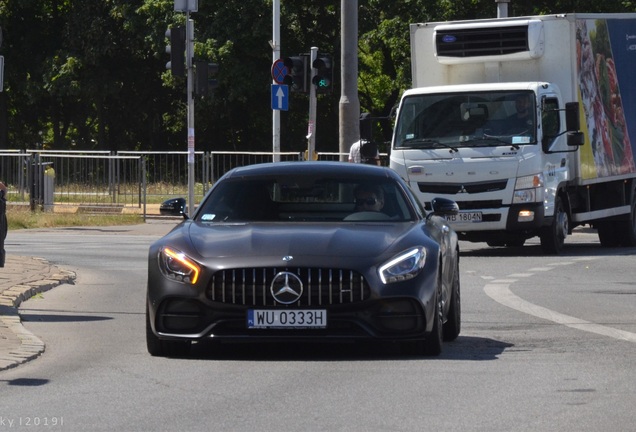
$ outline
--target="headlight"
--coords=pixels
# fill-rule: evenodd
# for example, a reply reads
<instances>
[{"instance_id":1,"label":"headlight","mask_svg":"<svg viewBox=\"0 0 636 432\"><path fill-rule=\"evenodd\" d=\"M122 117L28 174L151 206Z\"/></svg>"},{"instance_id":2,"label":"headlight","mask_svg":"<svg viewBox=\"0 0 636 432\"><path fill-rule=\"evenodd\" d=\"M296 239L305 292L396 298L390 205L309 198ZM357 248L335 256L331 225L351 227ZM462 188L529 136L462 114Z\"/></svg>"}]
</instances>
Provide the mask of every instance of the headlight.
<instances>
[{"instance_id":1,"label":"headlight","mask_svg":"<svg viewBox=\"0 0 636 432\"><path fill-rule=\"evenodd\" d=\"M516 181L515 189L513 199L513 203L517 204L524 203L537 202L541 200L539 194L544 185L543 174L539 173L539 174L529 176L519 177Z\"/></svg>"},{"instance_id":2,"label":"headlight","mask_svg":"<svg viewBox=\"0 0 636 432\"><path fill-rule=\"evenodd\" d=\"M195 262L189 258L183 253L167 247L163 247L159 253L159 265L163 273L167 276L184 283L195 284L198 279L200 272L200 266Z\"/></svg>"},{"instance_id":3,"label":"headlight","mask_svg":"<svg viewBox=\"0 0 636 432\"><path fill-rule=\"evenodd\" d=\"M379 275L383 283L387 284L395 282L404 281L415 277L424 266L426 259L426 249L423 247L418 247L405 252L397 256L386 263L379 268Z\"/></svg>"}]
</instances>

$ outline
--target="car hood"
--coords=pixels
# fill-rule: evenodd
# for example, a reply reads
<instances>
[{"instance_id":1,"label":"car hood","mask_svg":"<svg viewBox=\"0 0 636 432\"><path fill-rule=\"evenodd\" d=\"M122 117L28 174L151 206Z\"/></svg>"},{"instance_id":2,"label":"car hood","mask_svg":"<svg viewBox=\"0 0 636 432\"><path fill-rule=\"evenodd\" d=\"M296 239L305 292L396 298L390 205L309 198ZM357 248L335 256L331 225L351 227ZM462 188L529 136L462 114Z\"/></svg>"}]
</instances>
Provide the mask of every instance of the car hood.
<instances>
[{"instance_id":1,"label":"car hood","mask_svg":"<svg viewBox=\"0 0 636 432\"><path fill-rule=\"evenodd\" d=\"M198 254L204 258L239 257L280 257L289 255L301 257L348 257L379 257L405 236L408 231L414 228L415 223L372 223L367 222L342 225L302 223L287 224L275 223L212 224L190 223L188 230L189 239Z\"/></svg>"}]
</instances>

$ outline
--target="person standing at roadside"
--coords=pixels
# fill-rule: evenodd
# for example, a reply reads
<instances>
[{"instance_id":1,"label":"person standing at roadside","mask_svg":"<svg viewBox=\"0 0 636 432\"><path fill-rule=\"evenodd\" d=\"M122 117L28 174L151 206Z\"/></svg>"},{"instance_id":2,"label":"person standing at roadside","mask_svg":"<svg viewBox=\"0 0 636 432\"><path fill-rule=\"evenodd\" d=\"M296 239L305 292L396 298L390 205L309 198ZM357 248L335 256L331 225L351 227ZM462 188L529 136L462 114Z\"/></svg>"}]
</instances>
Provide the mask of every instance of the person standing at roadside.
<instances>
[{"instance_id":1,"label":"person standing at roadside","mask_svg":"<svg viewBox=\"0 0 636 432\"><path fill-rule=\"evenodd\" d=\"M362 163L376 165L381 165L378 148L370 142L361 139L351 145L349 155L348 161L352 163ZM370 146L367 148L364 146Z\"/></svg>"}]
</instances>

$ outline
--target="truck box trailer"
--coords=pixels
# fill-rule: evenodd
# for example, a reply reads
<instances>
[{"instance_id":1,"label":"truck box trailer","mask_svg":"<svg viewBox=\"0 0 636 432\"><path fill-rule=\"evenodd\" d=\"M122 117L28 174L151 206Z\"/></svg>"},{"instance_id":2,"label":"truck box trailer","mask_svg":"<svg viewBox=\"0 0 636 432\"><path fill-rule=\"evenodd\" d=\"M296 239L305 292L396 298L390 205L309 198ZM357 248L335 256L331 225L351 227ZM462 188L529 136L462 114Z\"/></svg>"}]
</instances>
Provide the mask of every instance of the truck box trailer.
<instances>
[{"instance_id":1,"label":"truck box trailer","mask_svg":"<svg viewBox=\"0 0 636 432\"><path fill-rule=\"evenodd\" d=\"M602 246L636 246L636 88L636 14L562 14L554 15L411 24L410 29L413 88L405 92L400 101L391 147L390 166L405 178L427 207L434 197L450 198L458 203L461 212L449 221L463 240L487 243L492 246L521 246L527 239L538 236L545 253L559 253L572 229L582 224L596 228Z\"/></svg>"}]
</instances>

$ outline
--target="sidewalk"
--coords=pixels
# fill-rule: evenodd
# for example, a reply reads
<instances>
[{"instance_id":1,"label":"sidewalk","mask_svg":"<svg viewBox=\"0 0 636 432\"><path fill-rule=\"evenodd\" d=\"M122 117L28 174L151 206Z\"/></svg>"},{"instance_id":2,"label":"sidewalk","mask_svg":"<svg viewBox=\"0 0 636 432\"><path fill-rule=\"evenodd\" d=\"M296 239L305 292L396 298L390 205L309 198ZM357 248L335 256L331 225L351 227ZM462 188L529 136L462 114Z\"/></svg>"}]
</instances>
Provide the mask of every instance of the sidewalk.
<instances>
[{"instance_id":1,"label":"sidewalk","mask_svg":"<svg viewBox=\"0 0 636 432\"><path fill-rule=\"evenodd\" d=\"M74 272L63 270L51 264L45 259L33 257L16 256L7 253L5 267L0 269L0 371L20 365L37 357L44 352L45 346L42 341L22 326L18 312L18 308L21 303L38 294L65 283L74 283L76 276ZM152 235L158 238L164 235L179 222L179 218L165 220L149 221L143 224L135 225L124 225L108 227L100 227L99 232L104 235L109 235L125 233L136 235Z\"/></svg>"},{"instance_id":2,"label":"sidewalk","mask_svg":"<svg viewBox=\"0 0 636 432\"><path fill-rule=\"evenodd\" d=\"M75 276L73 272L61 270L40 258L7 255L5 267L0 269L0 371L17 366L39 356L44 350L44 343L22 326L17 308L24 301L42 292L64 283L73 283Z\"/></svg>"}]
</instances>

